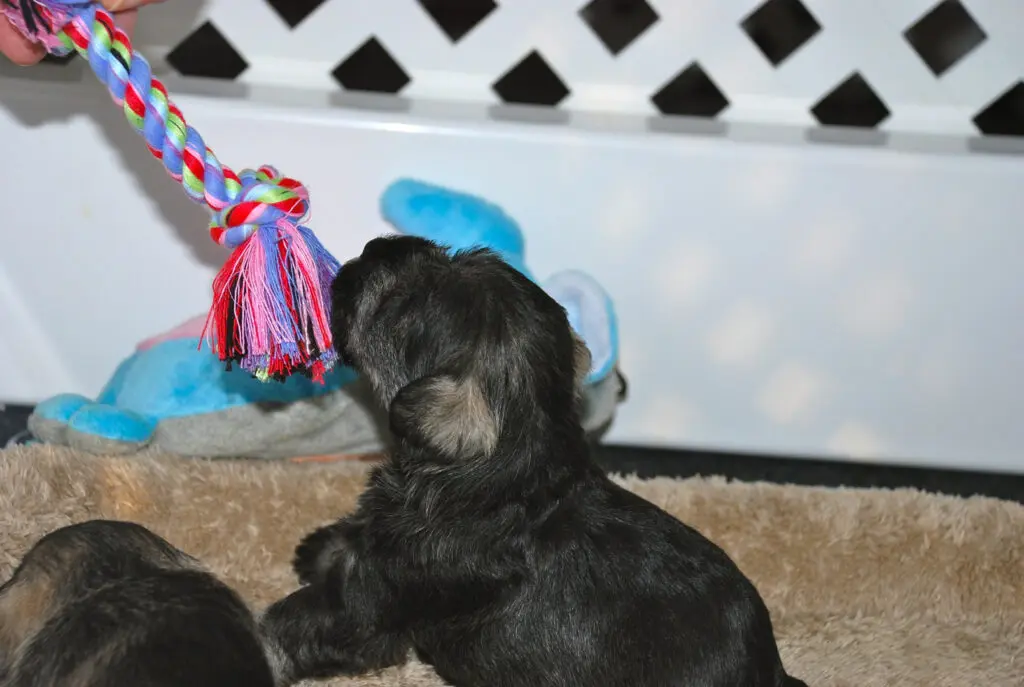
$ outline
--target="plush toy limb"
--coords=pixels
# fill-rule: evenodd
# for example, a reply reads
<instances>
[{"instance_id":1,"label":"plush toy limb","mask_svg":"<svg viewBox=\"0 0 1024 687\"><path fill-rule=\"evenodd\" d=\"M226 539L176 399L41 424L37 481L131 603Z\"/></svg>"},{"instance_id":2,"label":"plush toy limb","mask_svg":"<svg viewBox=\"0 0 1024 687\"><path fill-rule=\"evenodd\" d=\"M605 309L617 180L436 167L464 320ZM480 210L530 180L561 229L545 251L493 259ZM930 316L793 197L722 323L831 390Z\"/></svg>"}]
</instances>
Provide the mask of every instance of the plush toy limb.
<instances>
[{"instance_id":1,"label":"plush toy limb","mask_svg":"<svg viewBox=\"0 0 1024 687\"><path fill-rule=\"evenodd\" d=\"M121 454L138 452L150 444L156 428L155 422L132 412L102 404L91 404L84 407L72 417L66 429L66 444L72 448L96 454Z\"/></svg>"},{"instance_id":2,"label":"plush toy limb","mask_svg":"<svg viewBox=\"0 0 1024 687\"><path fill-rule=\"evenodd\" d=\"M160 160L193 201L207 205L216 215L209 230L215 242L236 249L214 281L214 299L207 323L211 347L222 361L234 361L261 379L282 379L298 370L319 381L336 361L328 320L330 282L340 266L302 222L309 210L308 192L302 185L267 166L237 174L221 163L169 98L163 84L153 76L148 62L132 49L128 36L116 25L111 15L93 0L0 0L4 15L29 38L40 41L52 54L63 55L75 50L84 57L134 128L144 137L153 156Z\"/></svg>"},{"instance_id":3,"label":"plush toy limb","mask_svg":"<svg viewBox=\"0 0 1024 687\"><path fill-rule=\"evenodd\" d=\"M58 445L67 445L66 432L67 426L75 412L93 401L76 394L61 394L50 398L36 405L28 419L28 427L33 436L42 442Z\"/></svg>"},{"instance_id":4,"label":"plush toy limb","mask_svg":"<svg viewBox=\"0 0 1024 687\"><path fill-rule=\"evenodd\" d=\"M543 288L566 309L570 324L586 343L592 357L592 369L586 381L592 383L605 379L612 373L618 362L619 349L617 317L610 296L592 277L580 271L566 270L553 275L544 282Z\"/></svg>"},{"instance_id":5,"label":"plush toy limb","mask_svg":"<svg viewBox=\"0 0 1024 687\"><path fill-rule=\"evenodd\" d=\"M132 369L131 360L126 360L121 363L95 400L75 394L60 394L37 404L28 420L28 428L36 438L42 441L95 453L121 454L136 452L144 448L152 441L157 424L155 420L132 410L116 405L118 392Z\"/></svg>"},{"instance_id":6,"label":"plush toy limb","mask_svg":"<svg viewBox=\"0 0 1024 687\"><path fill-rule=\"evenodd\" d=\"M582 397L584 430L591 436L602 435L611 425L617 406L625 400L625 379L619 368L619 346L617 317L610 297L592 277L580 271L568 270L551 276L543 285L546 291L565 308L570 324L586 343L592 357L592 368L585 381Z\"/></svg>"},{"instance_id":7,"label":"plush toy limb","mask_svg":"<svg viewBox=\"0 0 1024 687\"><path fill-rule=\"evenodd\" d=\"M520 226L498 206L479 197L417 180L405 178L395 181L386 188L380 199L380 209L383 218L401 233L425 238L449 247L454 251L485 246L496 252L510 264L529 278L536 281L524 262L525 246Z\"/></svg>"},{"instance_id":8,"label":"plush toy limb","mask_svg":"<svg viewBox=\"0 0 1024 687\"><path fill-rule=\"evenodd\" d=\"M93 453L110 454L120 454L137 452L149 444L153 437L156 423L133 412L102 403L97 403L76 394L63 394L50 398L36 406L28 420L28 428L36 438L44 442L73 448Z\"/></svg>"}]
</instances>

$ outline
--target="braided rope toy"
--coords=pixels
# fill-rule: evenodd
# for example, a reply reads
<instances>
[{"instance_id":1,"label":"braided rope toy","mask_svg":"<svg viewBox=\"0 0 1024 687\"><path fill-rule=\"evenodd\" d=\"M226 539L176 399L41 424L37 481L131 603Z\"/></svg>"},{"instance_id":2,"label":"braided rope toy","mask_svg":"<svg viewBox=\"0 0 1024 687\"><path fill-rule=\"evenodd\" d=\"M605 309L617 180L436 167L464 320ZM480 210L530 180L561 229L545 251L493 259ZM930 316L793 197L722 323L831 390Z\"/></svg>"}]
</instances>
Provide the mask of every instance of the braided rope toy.
<instances>
[{"instance_id":1,"label":"braided rope toy","mask_svg":"<svg viewBox=\"0 0 1024 687\"><path fill-rule=\"evenodd\" d=\"M337 360L329 328L330 284L340 265L302 223L309 211L308 191L300 182L283 176L269 165L236 173L221 163L171 100L164 85L154 76L146 59L132 49L129 38L95 0L0 0L3 14L17 29L58 57L76 52L85 59L130 123L145 140L151 153L194 202L206 205L211 211L210 235L215 242L234 250L213 282L214 295L203 336L229 369L234 361L261 380L282 379L297 371L320 381Z\"/></svg>"}]
</instances>

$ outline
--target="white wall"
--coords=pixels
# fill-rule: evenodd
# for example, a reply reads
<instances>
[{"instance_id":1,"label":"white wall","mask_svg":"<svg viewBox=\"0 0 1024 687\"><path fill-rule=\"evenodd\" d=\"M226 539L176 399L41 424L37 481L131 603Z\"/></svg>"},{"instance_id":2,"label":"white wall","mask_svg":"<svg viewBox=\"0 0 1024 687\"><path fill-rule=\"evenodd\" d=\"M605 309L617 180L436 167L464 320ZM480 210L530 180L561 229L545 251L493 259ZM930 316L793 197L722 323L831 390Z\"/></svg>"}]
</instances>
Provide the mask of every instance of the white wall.
<instances>
[{"instance_id":1,"label":"white wall","mask_svg":"<svg viewBox=\"0 0 1024 687\"><path fill-rule=\"evenodd\" d=\"M395 177L411 175L481 194L503 205L526 228L529 264L540 277L569 266L589 271L605 285L617 303L631 393L608 440L644 444L851 456L859 459L1024 470L1024 280L1020 278L1024 168L1018 155L968 152L966 140L909 138L843 143L814 142L801 130L762 127L709 131L636 117L548 113L531 122L483 106L353 100L344 108L313 92L261 91L194 95L203 85L170 80L175 100L224 162L235 168L271 163L312 189L313 228L340 260L356 253L367 239L386 229L376 213L379 194ZM141 339L207 309L212 275L226 255L207 238L205 213L186 199L93 81L57 85L0 75L0 191L5 215L0 237L0 399L29 402L63 390L95 394L119 360ZM396 112L360 106L376 102L402 106Z\"/></svg>"}]
</instances>

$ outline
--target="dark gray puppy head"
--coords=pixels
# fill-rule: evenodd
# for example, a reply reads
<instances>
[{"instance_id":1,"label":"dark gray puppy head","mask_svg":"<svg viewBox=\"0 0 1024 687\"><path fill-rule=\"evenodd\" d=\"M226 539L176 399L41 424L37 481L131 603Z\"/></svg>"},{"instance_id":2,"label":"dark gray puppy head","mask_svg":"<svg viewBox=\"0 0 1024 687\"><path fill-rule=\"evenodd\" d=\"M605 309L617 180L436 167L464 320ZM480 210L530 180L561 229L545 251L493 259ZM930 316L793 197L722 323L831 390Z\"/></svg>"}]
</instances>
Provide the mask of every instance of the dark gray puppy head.
<instances>
[{"instance_id":1,"label":"dark gray puppy head","mask_svg":"<svg viewBox=\"0 0 1024 687\"><path fill-rule=\"evenodd\" d=\"M368 379L388 411L395 436L453 460L490 455L501 443L553 422L578 421L578 389L590 366L590 353L569 325L564 309L539 287L491 251L482 249L454 253L425 239L405 235L371 239L360 256L343 265L334 282L332 292L332 331L339 355Z\"/></svg>"}]
</instances>

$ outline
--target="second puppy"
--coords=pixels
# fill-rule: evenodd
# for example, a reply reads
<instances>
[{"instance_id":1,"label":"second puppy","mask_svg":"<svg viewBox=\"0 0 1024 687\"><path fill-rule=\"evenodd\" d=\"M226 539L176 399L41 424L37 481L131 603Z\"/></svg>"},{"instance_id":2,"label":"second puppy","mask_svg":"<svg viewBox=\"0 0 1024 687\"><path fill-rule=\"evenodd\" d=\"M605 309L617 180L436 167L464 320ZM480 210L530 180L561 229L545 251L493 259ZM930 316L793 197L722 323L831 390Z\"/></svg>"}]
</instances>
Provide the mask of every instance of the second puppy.
<instances>
[{"instance_id":1,"label":"second puppy","mask_svg":"<svg viewBox=\"0 0 1024 687\"><path fill-rule=\"evenodd\" d=\"M333 330L338 351L369 381L388 410L396 448L373 473L354 513L309 535L297 548L294 566L303 586L269 608L261 622L276 672L282 682L371 671L403 662L411 649L453 687L796 687L805 684L787 675L781 662L769 613L756 589L719 547L649 502L614 484L591 458L579 417L579 387L591 363L586 348L571 330L564 310L546 293L492 253L482 250L449 255L442 247L412 236L369 241L360 257L342 266L333 288Z\"/></svg>"},{"instance_id":2,"label":"second puppy","mask_svg":"<svg viewBox=\"0 0 1024 687\"><path fill-rule=\"evenodd\" d=\"M201 568L198 562L143 526L121 521L93 520L57 529L41 538L26 554L10 579L0 587L0 685L7 687L274 687L273 677L256 631L256 622L246 605L232 590Z\"/></svg>"}]
</instances>

